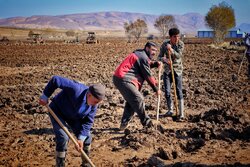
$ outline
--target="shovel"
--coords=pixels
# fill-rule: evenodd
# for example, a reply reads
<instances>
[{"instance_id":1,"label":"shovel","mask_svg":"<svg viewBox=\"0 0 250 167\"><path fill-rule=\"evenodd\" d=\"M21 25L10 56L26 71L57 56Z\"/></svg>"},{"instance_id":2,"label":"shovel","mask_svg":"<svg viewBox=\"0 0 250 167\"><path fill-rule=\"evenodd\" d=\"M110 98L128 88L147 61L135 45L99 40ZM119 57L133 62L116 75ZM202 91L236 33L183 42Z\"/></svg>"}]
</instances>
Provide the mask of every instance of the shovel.
<instances>
[{"instance_id":1,"label":"shovel","mask_svg":"<svg viewBox=\"0 0 250 167\"><path fill-rule=\"evenodd\" d=\"M64 126L60 120L49 106L50 105L46 105L47 108L49 112L61 127L65 132L68 136L73 142L75 145L76 146L78 147L78 143L77 142L74 138L70 133L66 127ZM91 161L84 151L82 149L80 150L82 157L84 157L91 166L91 167L95 167L95 166Z\"/></svg>"},{"instance_id":2,"label":"shovel","mask_svg":"<svg viewBox=\"0 0 250 167\"><path fill-rule=\"evenodd\" d=\"M236 76L236 74L231 75L233 76L232 77L233 82L235 82L239 79L238 78L242 65L243 64L246 53L247 49L245 49L241 62Z\"/></svg>"},{"instance_id":3,"label":"shovel","mask_svg":"<svg viewBox=\"0 0 250 167\"><path fill-rule=\"evenodd\" d=\"M158 95L157 103L157 107L156 122L156 127L155 125L156 129L157 130L158 130L162 133L164 133L164 128L160 125L159 121L159 117L160 103L160 96L162 95ZM161 83L160 85L161 77L162 65L160 69L159 67L158 80L158 89L160 89Z\"/></svg>"},{"instance_id":4,"label":"shovel","mask_svg":"<svg viewBox=\"0 0 250 167\"><path fill-rule=\"evenodd\" d=\"M171 55L169 49L168 51L169 59L171 68L172 78L174 90L174 98L175 104L174 102L175 106L176 114L176 119L178 115L178 103L177 98L176 87L174 75L174 71L172 61Z\"/></svg>"},{"instance_id":5,"label":"shovel","mask_svg":"<svg viewBox=\"0 0 250 167\"><path fill-rule=\"evenodd\" d=\"M156 118L157 124L159 120L159 116L160 102L160 95L158 95L157 104L157 113ZM162 65L160 69L159 67L158 78L158 89L160 89L161 74L162 67Z\"/></svg>"}]
</instances>

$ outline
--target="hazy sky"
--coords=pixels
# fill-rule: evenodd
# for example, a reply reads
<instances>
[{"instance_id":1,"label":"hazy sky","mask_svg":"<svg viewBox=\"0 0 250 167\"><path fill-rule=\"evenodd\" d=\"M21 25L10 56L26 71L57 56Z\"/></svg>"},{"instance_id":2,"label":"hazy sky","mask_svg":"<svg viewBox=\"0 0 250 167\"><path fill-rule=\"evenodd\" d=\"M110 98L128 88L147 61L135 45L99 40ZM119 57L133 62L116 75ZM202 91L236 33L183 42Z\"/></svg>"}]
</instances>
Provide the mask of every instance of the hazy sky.
<instances>
[{"instance_id":1,"label":"hazy sky","mask_svg":"<svg viewBox=\"0 0 250 167\"><path fill-rule=\"evenodd\" d=\"M26 16L24 17L35 15L60 15L64 14L85 13L107 11L135 12L140 13L153 14L157 15L166 14L183 14L191 12L197 12L205 16L209 9L212 5L218 5L222 0L0 0L0 18L5 18L19 16ZM250 23L250 0L224 0L226 2L234 8L237 25L241 23Z\"/></svg>"}]
</instances>

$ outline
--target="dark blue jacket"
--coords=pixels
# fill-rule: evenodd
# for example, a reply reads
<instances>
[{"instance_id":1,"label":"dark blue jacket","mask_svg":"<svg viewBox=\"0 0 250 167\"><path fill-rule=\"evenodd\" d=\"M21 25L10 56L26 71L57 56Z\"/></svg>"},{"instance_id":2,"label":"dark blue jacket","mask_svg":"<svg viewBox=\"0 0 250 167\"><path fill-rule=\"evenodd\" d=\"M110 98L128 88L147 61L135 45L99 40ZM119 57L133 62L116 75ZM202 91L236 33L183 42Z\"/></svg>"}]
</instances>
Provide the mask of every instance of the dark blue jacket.
<instances>
[{"instance_id":1,"label":"dark blue jacket","mask_svg":"<svg viewBox=\"0 0 250 167\"><path fill-rule=\"evenodd\" d=\"M45 88L43 94L48 97L50 97L57 88L60 88L61 90L53 99L50 106L56 114L58 114L67 122L73 122L78 121L82 124L81 129L77 130L80 134L75 134L79 137L77 138L80 139L85 136L89 136L90 130L93 124L95 115L97 110L97 105L93 106L88 106L86 97L89 87L83 84L58 76L53 76Z\"/></svg>"}]
</instances>

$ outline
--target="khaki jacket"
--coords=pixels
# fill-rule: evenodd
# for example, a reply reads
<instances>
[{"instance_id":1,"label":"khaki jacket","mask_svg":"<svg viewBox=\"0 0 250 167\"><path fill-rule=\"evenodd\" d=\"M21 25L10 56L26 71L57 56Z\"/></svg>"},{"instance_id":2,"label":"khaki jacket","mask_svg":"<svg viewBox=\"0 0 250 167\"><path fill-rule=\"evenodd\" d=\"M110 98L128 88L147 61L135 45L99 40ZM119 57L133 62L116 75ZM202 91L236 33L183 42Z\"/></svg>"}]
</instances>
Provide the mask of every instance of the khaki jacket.
<instances>
[{"instance_id":1,"label":"khaki jacket","mask_svg":"<svg viewBox=\"0 0 250 167\"><path fill-rule=\"evenodd\" d=\"M183 42L179 40L180 41L176 44L178 45L173 45L172 48L174 51L174 52L171 56L173 64L174 71L178 74L176 75L182 75L183 70L183 66L182 61L183 55L182 55L184 48L184 44ZM158 56L158 60L163 62L164 64L164 71L167 75L168 74L171 72L171 68L170 68L169 64L166 63L166 59L170 59L169 58L168 52L166 47L168 43L169 44L170 44L170 40L165 40L161 46L159 55Z\"/></svg>"}]
</instances>

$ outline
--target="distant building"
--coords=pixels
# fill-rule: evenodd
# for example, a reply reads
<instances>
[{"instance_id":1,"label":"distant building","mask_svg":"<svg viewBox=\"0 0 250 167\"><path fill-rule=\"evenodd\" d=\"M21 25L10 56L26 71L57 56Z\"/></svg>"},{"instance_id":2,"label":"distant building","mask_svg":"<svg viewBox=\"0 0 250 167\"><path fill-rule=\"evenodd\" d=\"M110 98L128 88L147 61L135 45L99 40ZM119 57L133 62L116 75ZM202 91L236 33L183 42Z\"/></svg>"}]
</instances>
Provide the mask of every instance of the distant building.
<instances>
[{"instance_id":1,"label":"distant building","mask_svg":"<svg viewBox=\"0 0 250 167\"><path fill-rule=\"evenodd\" d=\"M242 33L240 29L233 28L229 30L227 36L226 34L226 38L243 38L245 37L245 33L243 31ZM201 30L198 30L197 37L200 38L213 38L214 36L214 31L210 29L205 29Z\"/></svg>"},{"instance_id":2,"label":"distant building","mask_svg":"<svg viewBox=\"0 0 250 167\"><path fill-rule=\"evenodd\" d=\"M203 30L198 30L198 36L196 37L201 38L213 38L214 37L214 33L213 30L209 29L201 29Z\"/></svg>"}]
</instances>

